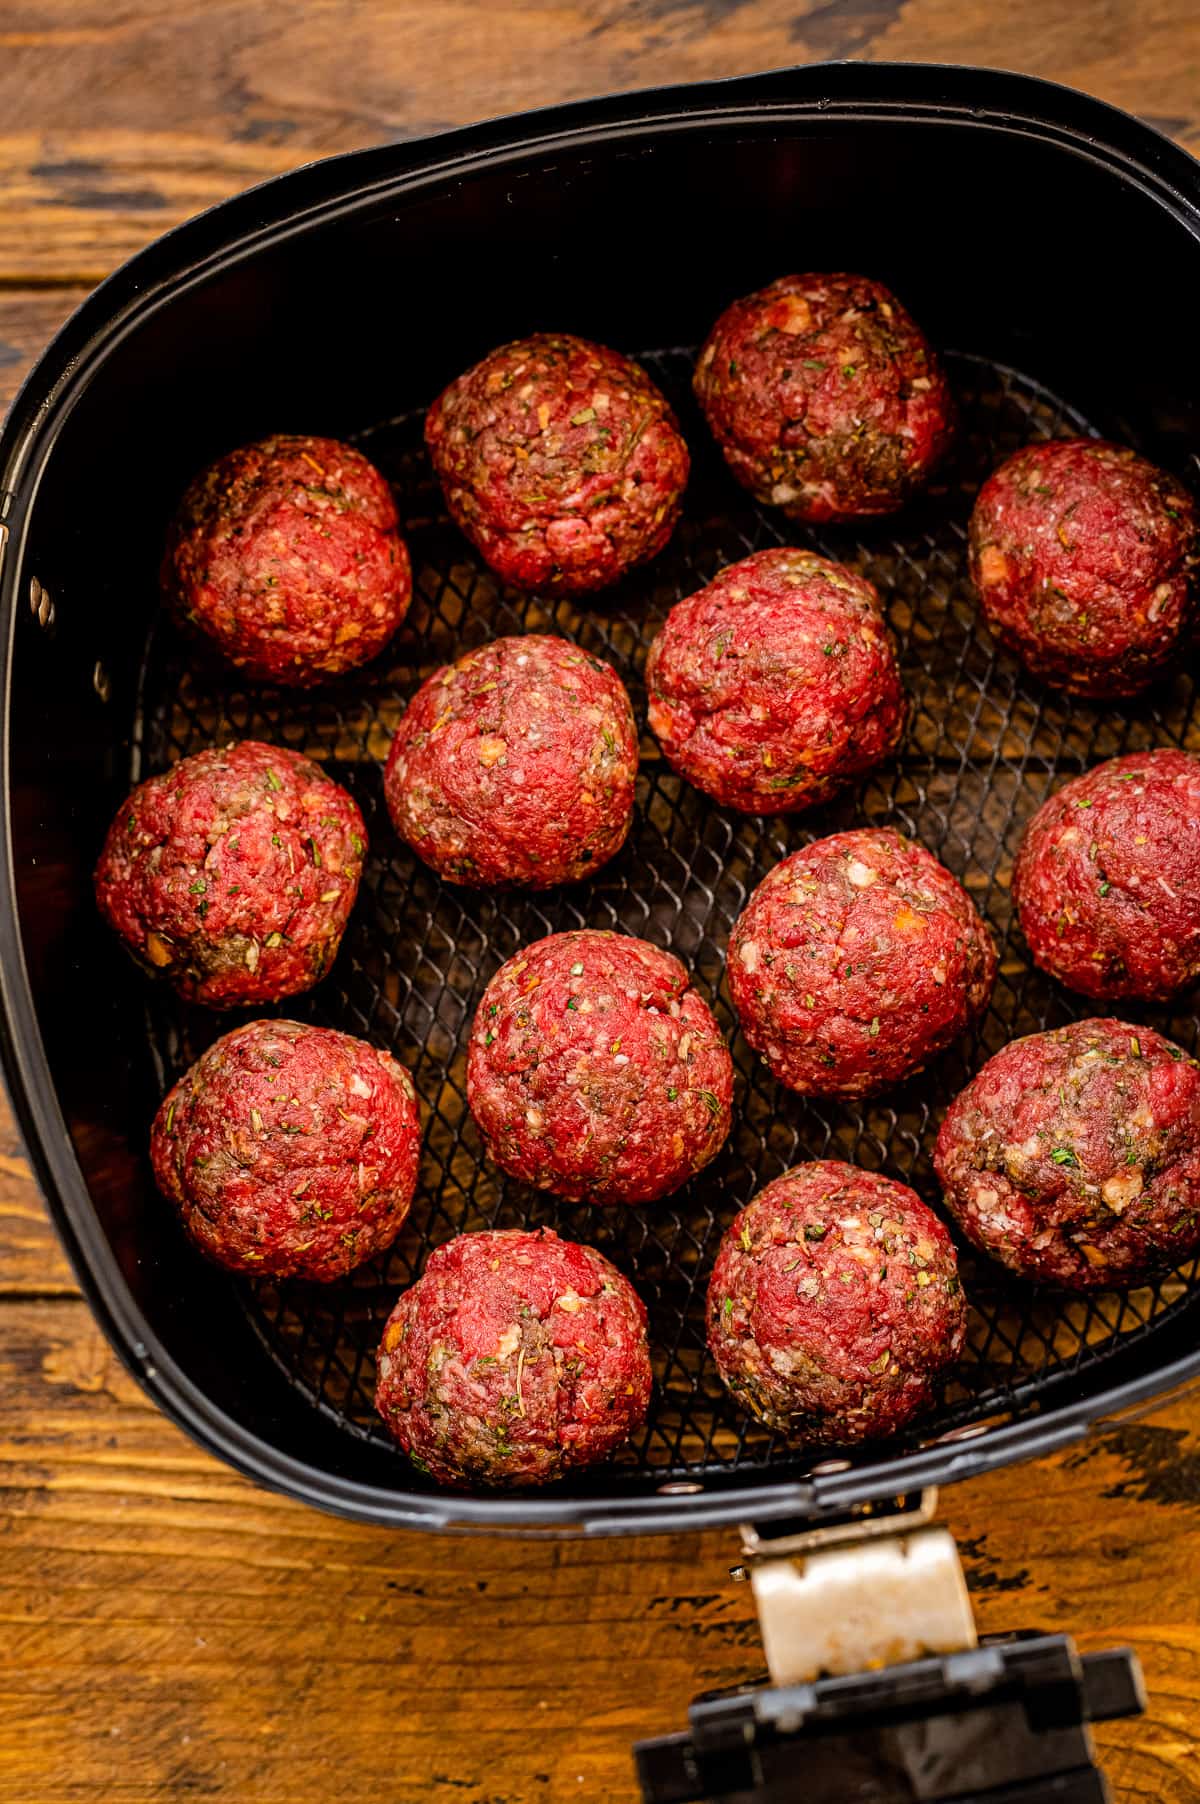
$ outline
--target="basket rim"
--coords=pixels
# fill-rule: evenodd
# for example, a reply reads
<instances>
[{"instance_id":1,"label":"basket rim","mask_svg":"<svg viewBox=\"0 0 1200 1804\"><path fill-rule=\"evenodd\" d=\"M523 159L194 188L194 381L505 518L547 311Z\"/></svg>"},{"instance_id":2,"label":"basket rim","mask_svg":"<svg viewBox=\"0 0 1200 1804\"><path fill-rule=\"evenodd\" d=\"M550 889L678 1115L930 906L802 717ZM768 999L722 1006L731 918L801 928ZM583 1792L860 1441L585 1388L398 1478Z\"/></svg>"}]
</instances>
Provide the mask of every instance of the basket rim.
<instances>
[{"instance_id":1,"label":"basket rim","mask_svg":"<svg viewBox=\"0 0 1200 1804\"><path fill-rule=\"evenodd\" d=\"M951 124L1052 142L1109 169L1200 237L1200 166L1151 126L1073 89L1032 77L960 65L829 63L619 95L527 113L403 144L352 152L273 178L177 227L120 267L77 310L30 371L0 436L0 690L9 720L18 601L40 476L75 402L122 339L182 290L319 223L398 196L585 144L608 150L643 136L834 121ZM86 1298L116 1352L157 1405L205 1448L264 1485L340 1515L394 1527L607 1533L708 1527L745 1520L808 1516L932 1484L946 1483L1069 1445L1094 1425L1200 1376L1200 1350L1027 1419L947 1443L796 1481L746 1483L736 1472L689 1492L655 1493L639 1479L636 1494L459 1496L362 1483L290 1456L218 1407L183 1371L149 1329L102 1230L67 1132L38 1024L21 938L13 859L9 740L5 734L0 775L0 1063L34 1172Z\"/></svg>"}]
</instances>

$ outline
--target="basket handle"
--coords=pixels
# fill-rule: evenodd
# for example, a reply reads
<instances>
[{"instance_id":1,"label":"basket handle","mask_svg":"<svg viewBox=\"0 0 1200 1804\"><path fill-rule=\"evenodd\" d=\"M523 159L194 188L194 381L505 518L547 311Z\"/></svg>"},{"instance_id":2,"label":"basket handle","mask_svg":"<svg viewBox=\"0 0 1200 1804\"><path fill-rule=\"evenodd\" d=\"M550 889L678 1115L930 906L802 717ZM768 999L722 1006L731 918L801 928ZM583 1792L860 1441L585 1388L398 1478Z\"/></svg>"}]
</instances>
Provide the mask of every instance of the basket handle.
<instances>
[{"instance_id":1,"label":"basket handle","mask_svg":"<svg viewBox=\"0 0 1200 1804\"><path fill-rule=\"evenodd\" d=\"M772 1685L698 1698L689 1710L689 1730L638 1744L635 1756L645 1804L690 1804L726 1798L744 1804L834 1804L859 1795L876 1804L997 1799L1006 1804L1106 1804L1110 1794L1094 1759L1090 1722L1143 1712L1146 1703L1138 1661L1128 1648L1081 1656L1067 1635L992 1637L980 1645L955 1543L932 1519L937 1494L932 1490L818 1524L743 1528L743 1564L733 1571L753 1584Z\"/></svg>"}]
</instances>

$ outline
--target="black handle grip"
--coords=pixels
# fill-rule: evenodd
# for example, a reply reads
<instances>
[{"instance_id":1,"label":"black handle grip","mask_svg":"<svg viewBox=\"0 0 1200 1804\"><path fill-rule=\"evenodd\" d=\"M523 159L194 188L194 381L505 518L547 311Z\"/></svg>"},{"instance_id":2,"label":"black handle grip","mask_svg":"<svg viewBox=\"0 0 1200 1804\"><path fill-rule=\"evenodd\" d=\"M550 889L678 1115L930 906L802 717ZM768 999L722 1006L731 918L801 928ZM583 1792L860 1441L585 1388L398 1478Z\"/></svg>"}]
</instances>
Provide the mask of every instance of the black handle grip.
<instances>
[{"instance_id":1,"label":"black handle grip","mask_svg":"<svg viewBox=\"0 0 1200 1804\"><path fill-rule=\"evenodd\" d=\"M1145 1706L1140 1670L1134 1654L1125 1648L1081 1656L1067 1636L1028 1636L990 1642L961 1653L794 1687L749 1689L697 1699L689 1712L690 1730L642 1743L634 1749L645 1804L972 1804L1106 1804L1110 1793L1094 1762L1090 1722L1139 1713Z\"/></svg>"}]
</instances>

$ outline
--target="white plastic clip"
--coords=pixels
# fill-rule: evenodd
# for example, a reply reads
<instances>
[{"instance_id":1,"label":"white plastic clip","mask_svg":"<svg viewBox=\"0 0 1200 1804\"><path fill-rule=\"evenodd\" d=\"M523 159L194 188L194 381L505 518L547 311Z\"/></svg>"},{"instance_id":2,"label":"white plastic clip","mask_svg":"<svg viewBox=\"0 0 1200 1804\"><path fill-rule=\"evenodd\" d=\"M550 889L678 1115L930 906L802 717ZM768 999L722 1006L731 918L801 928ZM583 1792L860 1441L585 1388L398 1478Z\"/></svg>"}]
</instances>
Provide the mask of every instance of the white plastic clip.
<instances>
[{"instance_id":1,"label":"white plastic clip","mask_svg":"<svg viewBox=\"0 0 1200 1804\"><path fill-rule=\"evenodd\" d=\"M928 1491L916 1510L875 1517L865 1516L766 1542L752 1527L741 1531L771 1677L776 1686L808 1683L823 1675L858 1673L934 1655L956 1652L978 1645L975 1622L955 1543L950 1533L929 1523L937 1493Z\"/></svg>"}]
</instances>

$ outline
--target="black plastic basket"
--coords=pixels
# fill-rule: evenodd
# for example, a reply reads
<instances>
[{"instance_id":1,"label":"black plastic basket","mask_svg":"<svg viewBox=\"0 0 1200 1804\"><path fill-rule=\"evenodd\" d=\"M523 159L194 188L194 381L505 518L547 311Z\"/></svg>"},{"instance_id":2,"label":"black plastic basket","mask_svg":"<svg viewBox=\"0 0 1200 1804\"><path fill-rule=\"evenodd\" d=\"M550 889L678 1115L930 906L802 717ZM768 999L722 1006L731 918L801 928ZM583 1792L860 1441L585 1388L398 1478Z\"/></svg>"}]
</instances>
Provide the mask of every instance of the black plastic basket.
<instances>
[{"instance_id":1,"label":"black plastic basket","mask_svg":"<svg viewBox=\"0 0 1200 1804\"><path fill-rule=\"evenodd\" d=\"M208 1444L263 1480L347 1513L406 1523L642 1527L806 1512L958 1476L1074 1438L1095 1418L1193 1374L1198 1290L1194 1265L1129 1295L1074 1298L1024 1287L963 1251L971 1324L968 1353L939 1407L900 1442L850 1453L779 1446L724 1393L704 1348L703 1293L722 1228L757 1187L804 1157L839 1156L910 1181L937 1205L928 1152L942 1111L977 1062L1013 1037L1090 1011L1032 968L1011 918L1008 878L1024 824L1057 781L1102 757L1153 744L1200 746L1193 679L1186 671L1135 704L1103 709L1044 691L980 629L965 572L965 522L981 476L1027 438L1092 430L1126 439L1186 476L1195 435L1185 341L1166 381L1129 311L1145 291L1110 273L1102 310L1089 302L1085 225L1154 267L1179 304L1195 263L1199 184L1190 159L1121 115L1058 88L978 71L835 66L572 109L320 166L268 185L168 237L97 292L39 364L0 445L10 538L0 595L9 629L9 863L3 887L7 1074L33 1155L78 1270L115 1344L158 1400ZM364 884L340 958L318 990L282 1009L388 1045L412 1071L427 1119L419 1200L393 1251L335 1286L237 1282L203 1265L153 1192L144 1150L160 1090L229 1023L140 980L94 921L87 878L109 816L131 782L205 746L248 735L316 755L359 799L372 833ZM504 590L448 521L421 447L421 409L448 375L507 333L559 325L632 349L698 335L726 300L787 267L859 267L892 283L948 353L963 418L959 447L934 490L900 518L863 531L799 529L750 501L730 480L690 401L687 350L640 352L678 409L695 458L683 523L663 557L583 608ZM542 895L477 893L441 884L395 837L382 804L382 759L408 694L434 667L501 632L558 630L614 663L644 720L643 657L668 607L736 557L777 542L804 542L865 572L883 591L913 711L900 757L827 807L797 818L756 820L718 809L672 774L647 735L631 842L592 882ZM575 925L614 927L671 947L689 964L731 1036L737 1072L735 1132L721 1157L679 1196L634 1211L569 1206L502 1180L483 1156L464 1098L465 1035L483 984L521 943ZM386 1312L435 1244L464 1229L544 1223L608 1251L649 1303L657 1383L647 1427L611 1467L534 1496L463 1498L435 1491L392 1447L371 1409L375 1349ZM859 1105L806 1102L777 1087L739 1038L723 987L725 941L754 884L796 844L857 822L901 825L960 876L997 933L1001 975L980 1032L904 1087ZM273 427L353 436L394 482L417 582L411 618L377 664L311 693L248 688L186 647L156 609L155 568L163 523L185 478L214 452ZM968 228L981 216L1010 252L998 274ZM1133 1010L1191 1048L1193 1016ZM1047 287L1045 257L1056 242L1061 292ZM1003 231L1019 191L1026 238Z\"/></svg>"}]
</instances>

